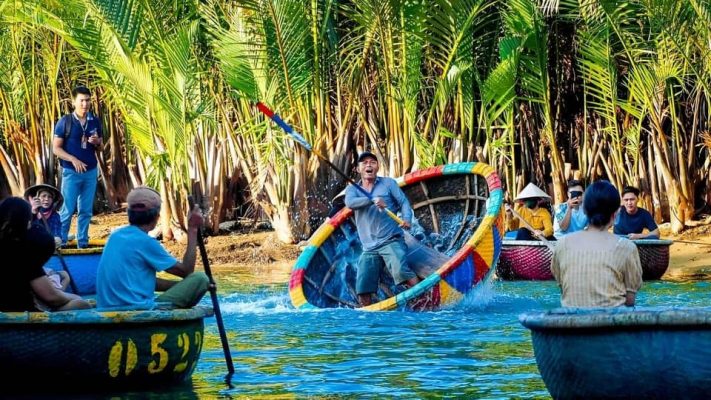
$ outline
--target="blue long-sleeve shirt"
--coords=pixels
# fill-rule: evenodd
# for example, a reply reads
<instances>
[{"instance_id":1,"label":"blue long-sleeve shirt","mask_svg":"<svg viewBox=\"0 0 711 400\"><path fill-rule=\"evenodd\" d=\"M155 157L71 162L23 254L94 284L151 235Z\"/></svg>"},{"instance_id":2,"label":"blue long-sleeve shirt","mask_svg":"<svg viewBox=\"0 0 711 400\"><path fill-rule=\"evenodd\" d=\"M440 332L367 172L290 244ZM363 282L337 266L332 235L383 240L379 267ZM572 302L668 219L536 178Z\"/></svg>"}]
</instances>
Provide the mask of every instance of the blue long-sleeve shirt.
<instances>
[{"instance_id":1,"label":"blue long-sleeve shirt","mask_svg":"<svg viewBox=\"0 0 711 400\"><path fill-rule=\"evenodd\" d=\"M404 234L402 229L386 212L382 211L365 195L353 185L349 185L346 190L345 205L354 210L357 231L364 251L371 250L378 247L393 238ZM388 209L396 213L400 211L402 220L411 224L413 212L409 201L394 179L386 177L377 177L371 193L371 198L379 197L383 199Z\"/></svg>"}]
</instances>

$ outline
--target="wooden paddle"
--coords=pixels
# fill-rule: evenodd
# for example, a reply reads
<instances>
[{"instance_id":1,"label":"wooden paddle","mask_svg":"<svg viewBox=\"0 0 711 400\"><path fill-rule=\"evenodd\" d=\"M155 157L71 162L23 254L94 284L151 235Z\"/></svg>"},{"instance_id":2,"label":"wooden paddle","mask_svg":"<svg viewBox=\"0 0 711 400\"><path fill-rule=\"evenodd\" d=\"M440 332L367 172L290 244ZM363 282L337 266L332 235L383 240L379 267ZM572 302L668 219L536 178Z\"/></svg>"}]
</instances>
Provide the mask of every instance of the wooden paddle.
<instances>
[{"instance_id":1,"label":"wooden paddle","mask_svg":"<svg viewBox=\"0 0 711 400\"><path fill-rule=\"evenodd\" d=\"M532 227L519 213L514 210L514 208L507 205L507 210L511 211L512 215L519 219L524 226L526 228L530 231L537 237L545 244L550 248L553 249L555 248L554 244L548 240L542 235L537 233L537 230Z\"/></svg>"},{"instance_id":2,"label":"wooden paddle","mask_svg":"<svg viewBox=\"0 0 711 400\"><path fill-rule=\"evenodd\" d=\"M296 131L289 125L281 119L279 115L274 112L261 102L257 102L256 105L257 109L278 125L298 143L307 150L326 163L336 172L350 184L352 185L369 199L373 201L372 195L335 165L327 158L312 148L312 147L305 139L305 138ZM403 225L403 220L400 218L392 211L387 208L382 209L399 225Z\"/></svg>"},{"instance_id":3,"label":"wooden paddle","mask_svg":"<svg viewBox=\"0 0 711 400\"><path fill-rule=\"evenodd\" d=\"M206 249L204 244L204 240L201 226L197 231L197 241L205 273L209 279L209 290L221 342L228 370L225 380L229 387L233 388L231 381L234 371L234 366L220 309L217 293L216 284L213 278ZM193 196L187 196L191 211L194 208L195 200ZM198 197L198 204L202 205L201 197ZM197 193L194 191L194 195Z\"/></svg>"}]
</instances>

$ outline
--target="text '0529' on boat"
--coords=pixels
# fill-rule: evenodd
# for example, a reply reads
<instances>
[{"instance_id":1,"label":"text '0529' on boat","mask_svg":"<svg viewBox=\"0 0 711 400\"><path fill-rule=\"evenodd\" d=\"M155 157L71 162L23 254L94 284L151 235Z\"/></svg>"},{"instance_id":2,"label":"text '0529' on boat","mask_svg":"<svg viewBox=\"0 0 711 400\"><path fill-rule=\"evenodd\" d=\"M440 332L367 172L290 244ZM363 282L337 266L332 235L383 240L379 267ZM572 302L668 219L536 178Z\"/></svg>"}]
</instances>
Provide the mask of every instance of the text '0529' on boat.
<instances>
[{"instance_id":1,"label":"text '0529' on boat","mask_svg":"<svg viewBox=\"0 0 711 400\"><path fill-rule=\"evenodd\" d=\"M406 236L408 251L407 261L422 281L407 289L394 286L392 279L386 268L380 278L381 284L377 294L378 301L362 309L373 311L404 309L417 311L434 310L459 302L496 264L500 252L503 227L502 213L503 195L499 178L493 168L483 163L470 162L443 165L413 172L397 179L398 183L407 197L414 211L413 229ZM353 211L345 207L332 217L326 220L313 235L292 269L289 287L290 297L294 306L301 309L316 308L359 307L355 288L357 264L362 249L353 218Z\"/></svg>"},{"instance_id":2,"label":"text '0529' on boat","mask_svg":"<svg viewBox=\"0 0 711 400\"><path fill-rule=\"evenodd\" d=\"M711 388L711 308L656 307L652 308L621 308L591 309L560 308L543 313L522 314L519 321L532 332L533 347L538 368L549 392L556 399L708 399Z\"/></svg>"},{"instance_id":3,"label":"text '0529' on boat","mask_svg":"<svg viewBox=\"0 0 711 400\"><path fill-rule=\"evenodd\" d=\"M204 331L203 319L213 314L211 307L197 306L191 309L99 312L95 310L68 311L48 313L42 312L20 312L0 313L0 382L5 390L44 390L44 388L27 388L28 379L41 379L42 383L57 383L46 388L60 391L64 389L117 389L121 390L158 387L182 382L191 376L201 353Z\"/></svg>"},{"instance_id":4,"label":"text '0529' on boat","mask_svg":"<svg viewBox=\"0 0 711 400\"><path fill-rule=\"evenodd\" d=\"M505 280L552 280L551 264L553 255L554 241L546 243L539 241L505 240L504 239L500 259L497 265L497 276ZM643 271L643 280L657 280L661 278L668 268L670 255L669 246L674 242L670 240L646 239L633 240L638 250Z\"/></svg>"}]
</instances>

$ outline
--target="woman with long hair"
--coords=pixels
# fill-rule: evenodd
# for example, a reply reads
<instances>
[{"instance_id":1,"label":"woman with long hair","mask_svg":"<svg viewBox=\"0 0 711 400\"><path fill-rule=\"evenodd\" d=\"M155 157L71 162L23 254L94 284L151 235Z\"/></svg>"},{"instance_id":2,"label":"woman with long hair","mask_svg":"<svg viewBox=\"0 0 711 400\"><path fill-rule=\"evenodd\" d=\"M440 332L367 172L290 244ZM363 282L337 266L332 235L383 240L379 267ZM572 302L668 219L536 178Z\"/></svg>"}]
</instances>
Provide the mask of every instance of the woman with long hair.
<instances>
[{"instance_id":1,"label":"woman with long hair","mask_svg":"<svg viewBox=\"0 0 711 400\"><path fill-rule=\"evenodd\" d=\"M636 293L642 284L642 270L637 247L632 241L615 235L609 231L615 220L615 216L619 209L620 197L618 190L607 181L599 181L592 184L585 192L583 206L589 222L587 229L564 236L557 243L553 258L552 271L562 291L561 303L565 307L611 307L624 305L631 306L635 305Z\"/></svg>"},{"instance_id":2,"label":"woman with long hair","mask_svg":"<svg viewBox=\"0 0 711 400\"><path fill-rule=\"evenodd\" d=\"M0 293L0 311L8 312L31 311L39 311L35 305L35 298L54 310L64 310L90 308L90 304L77 295L63 292L54 286L42 267L55 251L55 239L43 228L31 224L32 215L30 206L24 199L17 197L9 197L0 202L0 252L3 256L4 289Z\"/></svg>"}]
</instances>

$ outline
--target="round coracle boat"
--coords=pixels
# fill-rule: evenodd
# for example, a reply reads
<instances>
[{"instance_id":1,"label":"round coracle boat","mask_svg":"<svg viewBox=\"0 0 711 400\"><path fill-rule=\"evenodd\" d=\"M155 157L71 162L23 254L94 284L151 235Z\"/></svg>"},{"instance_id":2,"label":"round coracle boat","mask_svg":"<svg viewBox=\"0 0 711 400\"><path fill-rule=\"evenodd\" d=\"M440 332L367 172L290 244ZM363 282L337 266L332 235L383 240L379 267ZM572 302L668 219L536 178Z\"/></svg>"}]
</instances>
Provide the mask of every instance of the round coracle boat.
<instances>
[{"instance_id":1,"label":"round coracle boat","mask_svg":"<svg viewBox=\"0 0 711 400\"><path fill-rule=\"evenodd\" d=\"M501 214L503 195L500 181L494 169L485 164L472 162L445 165L417 171L399 178L398 182L412 206L416 221L410 234L406 234L408 249L408 262L416 274L423 279L419 284L404 290L394 285L391 277L386 268L380 279L381 283L377 302L362 309L372 311L403 309L418 311L434 310L459 302L496 264L501 246L502 219ZM316 308L358 307L355 286L357 262L362 251L351 209L343 208L314 233L292 269L289 288L291 300L294 306L301 309Z\"/></svg>"},{"instance_id":2,"label":"round coracle boat","mask_svg":"<svg viewBox=\"0 0 711 400\"><path fill-rule=\"evenodd\" d=\"M547 244L541 241L503 240L501 255L497 268L497 276L505 280L550 280L554 279L550 268L551 266L555 241L551 241ZM669 267L669 246L674 242L670 240L641 239L633 241L637 246L643 271L643 280L659 280Z\"/></svg>"},{"instance_id":3,"label":"round coracle boat","mask_svg":"<svg viewBox=\"0 0 711 400\"><path fill-rule=\"evenodd\" d=\"M58 387L105 388L125 389L130 388L147 388L178 383L190 377L200 356L203 342L204 326L203 319L212 315L212 308L199 306L190 309L99 312L95 310L56 312L22 312L0 313L0 380L5 388L21 388L29 382L40 377L43 383L58 383Z\"/></svg>"},{"instance_id":4,"label":"round coracle boat","mask_svg":"<svg viewBox=\"0 0 711 400\"><path fill-rule=\"evenodd\" d=\"M673 308L669 307L639 308L622 308L588 309L562 308L543 313L524 314L519 317L520 322L532 332L532 340L537 365L548 390L554 399L707 399L711 389L711 308Z\"/></svg>"},{"instance_id":5,"label":"round coracle boat","mask_svg":"<svg viewBox=\"0 0 711 400\"><path fill-rule=\"evenodd\" d=\"M74 292L80 295L92 295L96 293L96 280L98 265L107 240L90 240L88 248L76 248L76 241L71 241L59 250L60 255L54 254L44 266L52 269L56 271L64 271L68 272L72 283L67 289L68 292Z\"/></svg>"}]
</instances>

